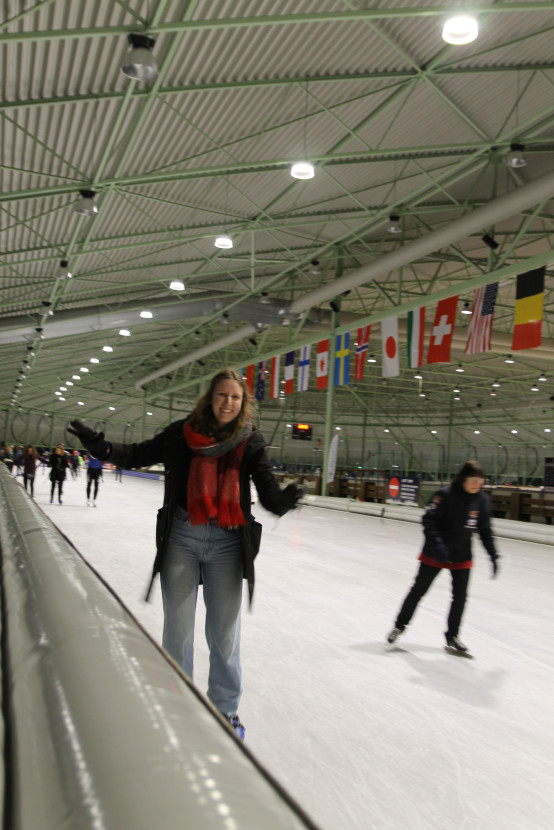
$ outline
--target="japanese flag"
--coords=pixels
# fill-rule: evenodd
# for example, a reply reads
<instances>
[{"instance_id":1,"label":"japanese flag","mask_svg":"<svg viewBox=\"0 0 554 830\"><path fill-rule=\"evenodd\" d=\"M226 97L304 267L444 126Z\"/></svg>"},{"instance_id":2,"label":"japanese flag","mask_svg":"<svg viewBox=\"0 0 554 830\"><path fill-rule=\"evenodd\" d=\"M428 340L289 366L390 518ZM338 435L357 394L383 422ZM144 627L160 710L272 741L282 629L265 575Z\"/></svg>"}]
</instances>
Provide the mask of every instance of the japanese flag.
<instances>
[{"instance_id":1,"label":"japanese flag","mask_svg":"<svg viewBox=\"0 0 554 830\"><path fill-rule=\"evenodd\" d=\"M399 365L398 334L398 317L393 317L382 321L381 325L382 343L382 376L386 378L389 377L395 377L400 374Z\"/></svg>"}]
</instances>

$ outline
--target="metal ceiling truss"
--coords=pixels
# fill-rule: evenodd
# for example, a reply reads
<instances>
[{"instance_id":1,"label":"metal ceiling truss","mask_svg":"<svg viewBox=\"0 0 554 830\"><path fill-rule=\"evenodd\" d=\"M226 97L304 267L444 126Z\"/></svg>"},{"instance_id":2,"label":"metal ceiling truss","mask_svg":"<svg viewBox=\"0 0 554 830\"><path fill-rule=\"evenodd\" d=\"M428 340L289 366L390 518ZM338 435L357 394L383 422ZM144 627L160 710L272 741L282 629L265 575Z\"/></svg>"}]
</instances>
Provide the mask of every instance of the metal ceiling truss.
<instances>
[{"instance_id":1,"label":"metal ceiling truss","mask_svg":"<svg viewBox=\"0 0 554 830\"><path fill-rule=\"evenodd\" d=\"M171 2L154 2L150 21L130 1L118 0L121 24L95 25L108 5L101 0L82 28L41 28L36 21L63 21L67 0L45 0L0 22L0 48L29 61L35 48L89 39L91 59L82 88L37 96L31 64L24 67L29 80L0 102L3 177L26 185L0 188L0 321L9 326L27 314L30 329L20 345L3 345L0 401L7 404L29 345L36 350L17 402L25 411L76 414L75 395L59 407L52 392L109 341L114 349L78 388L87 418L106 417L107 404L116 403L114 421L144 422L145 404L155 408L154 425L164 423L168 409L190 404L206 379L225 362L241 367L310 344L330 333L323 323L314 330L310 314L329 311L328 292L342 273L348 276L473 211L554 167L554 66L534 45L553 28L551 2L503 2L479 6L479 17L489 25L483 47L439 47L422 63L407 34L400 38L397 29L443 18L447 9L414 2L410 8L356 9L351 2L314 13L275 14L199 19L204 3L183 4L183 19L170 19ZM529 392L530 379L549 369L551 359L539 350L518 355L518 370L507 376L501 351L467 359L461 406L452 407L453 370L462 344L454 346L453 366L424 367L425 403L409 369L383 384L380 374L379 321L457 293L469 303L474 287L498 279L501 283L494 330L508 338L513 322L514 275L542 264L547 266L543 336L552 337L551 262L554 213L546 200L508 218L359 283L340 298L342 318L333 333L354 332L357 325L374 325L369 350L377 359L359 384L335 391L335 412L342 422L377 432L385 425L405 449L433 423L453 429L459 442L468 441L477 412L486 440L495 443L494 430L523 419L530 442L539 444L545 414L551 419L550 378L535 400ZM318 26L346 27L361 23L389 60L351 72L332 64L261 77L239 66L242 55L234 53L228 78L206 68L198 82L175 77L175 63L185 42L189 48L197 37L248 30L253 51L258 32L272 31L281 48L300 27L308 45ZM118 51L128 32L140 30L158 38L159 77L151 86L107 83L92 58L112 42ZM118 338L116 328L42 339L35 330L69 314L84 321L96 307L116 312L130 302L183 308L183 317L132 325L132 338ZM221 139L216 117L194 118L214 95L257 96L257 123ZM97 123L92 151L76 160L33 114L51 119L70 108L73 119L89 118L92 106ZM176 146L155 163L144 144L153 120L170 117L173 129L192 130L201 142L187 152ZM311 387L290 401L265 401L261 420L277 424L299 408L318 423L322 397ZM264 297L287 308L286 325L270 325L251 346L252 323L244 324L248 306ZM492 132L486 111L464 95L464 81L487 79L495 87L501 119ZM317 187L286 178L297 153L299 127L318 149L307 153L317 169ZM74 220L71 208L83 188L95 191L101 219ZM505 167L504 156L513 141L524 144L530 177ZM421 123L412 121L424 142L413 142L406 118L414 100L425 102ZM208 291L222 306L194 318L193 301ZM234 252L214 252L210 243L223 228L234 237ZM385 232L389 214L400 213L402 232L395 238ZM145 393L135 389L136 381L165 367L168 373L150 380ZM262 94L281 89L286 94L265 112ZM60 260L70 261L73 280L58 280L56 272ZM169 280L180 277L188 290L177 296L168 291ZM9 155L4 148L33 143L33 154ZM534 30L512 27L519 14L537 22ZM481 236L487 231L500 243L496 252L483 247ZM504 394L489 398L492 378L500 377ZM101 220L118 206L113 226ZM231 315L227 331L220 326L223 311ZM506 27L506 35L493 36L494 25ZM315 259L320 273L309 273Z\"/></svg>"}]
</instances>

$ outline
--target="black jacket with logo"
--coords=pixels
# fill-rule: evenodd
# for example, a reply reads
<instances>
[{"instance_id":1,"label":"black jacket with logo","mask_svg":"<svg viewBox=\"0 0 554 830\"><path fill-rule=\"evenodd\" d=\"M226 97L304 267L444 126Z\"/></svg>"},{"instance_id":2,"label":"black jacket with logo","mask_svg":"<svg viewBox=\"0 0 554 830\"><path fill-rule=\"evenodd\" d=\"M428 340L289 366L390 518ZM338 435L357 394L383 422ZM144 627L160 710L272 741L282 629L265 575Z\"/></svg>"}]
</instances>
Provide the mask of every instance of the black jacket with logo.
<instances>
[{"instance_id":1,"label":"black jacket with logo","mask_svg":"<svg viewBox=\"0 0 554 830\"><path fill-rule=\"evenodd\" d=\"M491 559L496 558L496 551L490 524L491 509L489 495L480 491L475 494L468 493L457 483L442 488L433 494L425 510L422 521L424 529L425 539L422 554L441 563L470 563L472 559L471 539L472 533L476 531Z\"/></svg>"}]
</instances>

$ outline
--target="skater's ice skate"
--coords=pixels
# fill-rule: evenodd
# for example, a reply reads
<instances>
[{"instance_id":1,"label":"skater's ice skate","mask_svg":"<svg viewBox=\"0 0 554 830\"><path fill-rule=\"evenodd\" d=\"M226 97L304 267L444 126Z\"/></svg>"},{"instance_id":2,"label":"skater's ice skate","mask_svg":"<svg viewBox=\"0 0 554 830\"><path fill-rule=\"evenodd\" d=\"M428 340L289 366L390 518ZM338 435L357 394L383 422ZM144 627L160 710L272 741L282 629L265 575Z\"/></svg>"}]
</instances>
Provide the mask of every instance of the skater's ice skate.
<instances>
[{"instance_id":1,"label":"skater's ice skate","mask_svg":"<svg viewBox=\"0 0 554 830\"><path fill-rule=\"evenodd\" d=\"M394 627L387 637L387 642L392 645L396 640L401 633L404 630L398 627Z\"/></svg>"},{"instance_id":2,"label":"skater's ice skate","mask_svg":"<svg viewBox=\"0 0 554 830\"><path fill-rule=\"evenodd\" d=\"M470 657L472 656L469 651L468 647L456 636L450 636L446 635L446 649L449 653L456 654L461 656Z\"/></svg>"}]
</instances>

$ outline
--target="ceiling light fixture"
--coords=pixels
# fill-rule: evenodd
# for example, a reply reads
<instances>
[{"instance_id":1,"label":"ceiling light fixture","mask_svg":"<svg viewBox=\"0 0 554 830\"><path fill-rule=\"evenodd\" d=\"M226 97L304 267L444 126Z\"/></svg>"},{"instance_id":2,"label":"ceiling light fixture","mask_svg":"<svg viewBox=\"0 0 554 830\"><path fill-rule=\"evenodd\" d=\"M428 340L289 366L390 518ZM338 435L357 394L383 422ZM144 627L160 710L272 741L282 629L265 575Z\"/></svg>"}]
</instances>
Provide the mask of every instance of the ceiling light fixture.
<instances>
[{"instance_id":1,"label":"ceiling light fixture","mask_svg":"<svg viewBox=\"0 0 554 830\"><path fill-rule=\"evenodd\" d=\"M80 375L75 374L73 375L72 376L73 380L79 380L81 379Z\"/></svg>"},{"instance_id":2,"label":"ceiling light fixture","mask_svg":"<svg viewBox=\"0 0 554 830\"><path fill-rule=\"evenodd\" d=\"M471 315L472 311L470 307L469 302L466 301L461 311L462 314L467 315Z\"/></svg>"},{"instance_id":3,"label":"ceiling light fixture","mask_svg":"<svg viewBox=\"0 0 554 830\"><path fill-rule=\"evenodd\" d=\"M142 318L147 319L151 319L153 318L153 314L151 311L147 310L142 310L139 316Z\"/></svg>"},{"instance_id":4,"label":"ceiling light fixture","mask_svg":"<svg viewBox=\"0 0 554 830\"><path fill-rule=\"evenodd\" d=\"M227 313L223 313L221 319L221 320L224 325L228 325L230 321L229 320L229 316Z\"/></svg>"},{"instance_id":5,"label":"ceiling light fixture","mask_svg":"<svg viewBox=\"0 0 554 830\"><path fill-rule=\"evenodd\" d=\"M488 234L486 234L481 237L482 240L490 249L495 250L499 247L499 243L491 236Z\"/></svg>"},{"instance_id":6,"label":"ceiling light fixture","mask_svg":"<svg viewBox=\"0 0 554 830\"><path fill-rule=\"evenodd\" d=\"M445 22L442 33L442 37L445 42L454 45L464 45L472 42L478 37L478 24L476 19L470 16L461 15L450 18Z\"/></svg>"},{"instance_id":7,"label":"ceiling light fixture","mask_svg":"<svg viewBox=\"0 0 554 830\"><path fill-rule=\"evenodd\" d=\"M176 279L171 281L169 287L172 290L177 291L181 291L185 290L185 286L183 282L180 280Z\"/></svg>"},{"instance_id":8,"label":"ceiling light fixture","mask_svg":"<svg viewBox=\"0 0 554 830\"><path fill-rule=\"evenodd\" d=\"M120 328L119 333L121 336L130 336L131 332L129 330L125 329L121 329Z\"/></svg>"},{"instance_id":9,"label":"ceiling light fixture","mask_svg":"<svg viewBox=\"0 0 554 830\"><path fill-rule=\"evenodd\" d=\"M517 143L512 143L510 146L510 150L504 159L507 166L513 169L516 169L525 167L527 163L523 153L524 149L524 145Z\"/></svg>"},{"instance_id":10,"label":"ceiling light fixture","mask_svg":"<svg viewBox=\"0 0 554 830\"><path fill-rule=\"evenodd\" d=\"M515 361L512 357L512 355L508 355L506 359L505 358L505 363L510 364L514 364L515 362Z\"/></svg>"},{"instance_id":11,"label":"ceiling light fixture","mask_svg":"<svg viewBox=\"0 0 554 830\"><path fill-rule=\"evenodd\" d=\"M89 361L90 363L97 364L100 362L98 358L94 357L91 357Z\"/></svg>"},{"instance_id":12,"label":"ceiling light fixture","mask_svg":"<svg viewBox=\"0 0 554 830\"><path fill-rule=\"evenodd\" d=\"M492 387L499 388L500 388L500 383L496 380L492 383Z\"/></svg>"},{"instance_id":13,"label":"ceiling light fixture","mask_svg":"<svg viewBox=\"0 0 554 830\"><path fill-rule=\"evenodd\" d=\"M387 232L392 234L396 234L401 233L402 230L400 225L399 216L395 214L391 214L389 217L389 221L387 227Z\"/></svg>"},{"instance_id":14,"label":"ceiling light fixture","mask_svg":"<svg viewBox=\"0 0 554 830\"><path fill-rule=\"evenodd\" d=\"M455 371L459 373L464 373L465 370L461 364L459 364Z\"/></svg>"},{"instance_id":15,"label":"ceiling light fixture","mask_svg":"<svg viewBox=\"0 0 554 830\"><path fill-rule=\"evenodd\" d=\"M310 261L310 266L309 273L312 275L320 275L321 273L320 263L318 259L314 259Z\"/></svg>"},{"instance_id":16,"label":"ceiling light fixture","mask_svg":"<svg viewBox=\"0 0 554 830\"><path fill-rule=\"evenodd\" d=\"M74 206L73 211L80 215L93 216L98 213L98 207L94 203L95 191L83 189L79 191L81 198Z\"/></svg>"},{"instance_id":17,"label":"ceiling light fixture","mask_svg":"<svg viewBox=\"0 0 554 830\"><path fill-rule=\"evenodd\" d=\"M233 248L233 239L228 235L224 234L217 237L214 242L214 246L220 249L227 250Z\"/></svg>"},{"instance_id":18,"label":"ceiling light fixture","mask_svg":"<svg viewBox=\"0 0 554 830\"><path fill-rule=\"evenodd\" d=\"M82 367L81 366L80 371L84 373L89 373L89 369L86 367Z\"/></svg>"},{"instance_id":19,"label":"ceiling light fixture","mask_svg":"<svg viewBox=\"0 0 554 830\"><path fill-rule=\"evenodd\" d=\"M158 76L158 69L156 61L152 53L153 48L155 44L155 39L147 35L135 33L128 34L128 41L131 48L125 57L121 69L124 75L132 80L144 82L153 82Z\"/></svg>"},{"instance_id":20,"label":"ceiling light fixture","mask_svg":"<svg viewBox=\"0 0 554 830\"><path fill-rule=\"evenodd\" d=\"M543 374L541 374L541 375L538 379L539 382L546 382L547 380L546 376Z\"/></svg>"},{"instance_id":21,"label":"ceiling light fixture","mask_svg":"<svg viewBox=\"0 0 554 830\"><path fill-rule=\"evenodd\" d=\"M531 391L535 392L539 392L539 387L535 385L531 387Z\"/></svg>"},{"instance_id":22,"label":"ceiling light fixture","mask_svg":"<svg viewBox=\"0 0 554 830\"><path fill-rule=\"evenodd\" d=\"M103 351L109 353L113 352L113 348L111 346L105 345L102 349Z\"/></svg>"},{"instance_id":23,"label":"ceiling light fixture","mask_svg":"<svg viewBox=\"0 0 554 830\"><path fill-rule=\"evenodd\" d=\"M59 268L58 279L68 279L72 278L72 274L69 268L69 264L67 260L61 260Z\"/></svg>"},{"instance_id":24,"label":"ceiling light fixture","mask_svg":"<svg viewBox=\"0 0 554 830\"><path fill-rule=\"evenodd\" d=\"M315 170L313 164L308 161L300 161L293 164L290 170L290 175L294 178L301 180L307 180L313 178L315 174Z\"/></svg>"}]
</instances>

